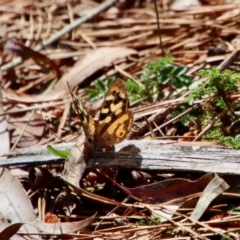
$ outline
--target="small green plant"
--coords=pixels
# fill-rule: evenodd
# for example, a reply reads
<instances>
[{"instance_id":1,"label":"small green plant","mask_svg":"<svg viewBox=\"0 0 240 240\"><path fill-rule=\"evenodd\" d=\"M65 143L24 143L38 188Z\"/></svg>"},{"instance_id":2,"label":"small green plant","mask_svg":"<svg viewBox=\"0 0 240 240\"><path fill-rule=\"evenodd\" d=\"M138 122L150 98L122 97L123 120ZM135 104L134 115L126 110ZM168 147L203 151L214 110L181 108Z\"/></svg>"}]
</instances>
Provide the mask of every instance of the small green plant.
<instances>
[{"instance_id":1,"label":"small green plant","mask_svg":"<svg viewBox=\"0 0 240 240\"><path fill-rule=\"evenodd\" d=\"M238 90L237 84L240 79L240 75L234 71L228 70L222 71L215 67L209 70L202 70L198 73L207 78L207 80L196 88L192 90L186 101L190 104L200 100L201 102L202 117L201 128L203 129L207 126L212 125L205 135L205 137L217 140L230 146L239 149L240 147L240 141L237 136L240 132L239 131L238 122L239 116L235 114L235 110L240 106L238 101L232 102L229 96Z\"/></svg>"},{"instance_id":2,"label":"small green plant","mask_svg":"<svg viewBox=\"0 0 240 240\"><path fill-rule=\"evenodd\" d=\"M146 225L149 226L156 225L156 223L161 223L160 218L156 217L155 217L153 222L152 220L147 218L143 219L138 222L139 225L146 226Z\"/></svg>"},{"instance_id":3,"label":"small green plant","mask_svg":"<svg viewBox=\"0 0 240 240\"><path fill-rule=\"evenodd\" d=\"M220 138L220 142L221 142L226 145L235 149L240 149L240 136L238 135L234 137L226 136L227 137L223 136Z\"/></svg>"},{"instance_id":4,"label":"small green plant","mask_svg":"<svg viewBox=\"0 0 240 240\"><path fill-rule=\"evenodd\" d=\"M125 82L129 97L129 101L132 102L133 102L140 99L144 98L146 95L144 88L139 84L136 82L130 79L129 79Z\"/></svg>"},{"instance_id":5,"label":"small green plant","mask_svg":"<svg viewBox=\"0 0 240 240\"><path fill-rule=\"evenodd\" d=\"M162 93L163 89L167 87L173 90L178 89L183 87L187 87L193 82L193 78L191 76L187 75L186 74L187 68L184 66L174 66L173 64L174 58L169 56L160 59L154 62L150 63L147 67L143 72L141 76L141 78L143 81L145 96L148 96L148 98L154 101L160 97L162 97Z\"/></svg>"},{"instance_id":6,"label":"small green plant","mask_svg":"<svg viewBox=\"0 0 240 240\"><path fill-rule=\"evenodd\" d=\"M113 82L115 78L110 78L107 80L107 84L103 84L105 83L101 80L100 79L95 82L95 88L86 88L85 91L90 94L89 99L91 101L92 101L100 96L98 95L105 95L107 91ZM129 79L125 82L129 97L129 101L132 102L136 100L141 99L144 95L144 91L142 87L137 83L134 81L130 79Z\"/></svg>"},{"instance_id":7,"label":"small green plant","mask_svg":"<svg viewBox=\"0 0 240 240\"><path fill-rule=\"evenodd\" d=\"M229 204L228 205L228 210L231 211L240 211L240 206L235 206L237 205L231 203Z\"/></svg>"},{"instance_id":8,"label":"small green plant","mask_svg":"<svg viewBox=\"0 0 240 240\"><path fill-rule=\"evenodd\" d=\"M62 150L56 149L50 145L49 146L48 144L47 149L51 154L55 156L60 157L66 160L68 157L69 153L70 152L66 150Z\"/></svg>"},{"instance_id":9,"label":"small green plant","mask_svg":"<svg viewBox=\"0 0 240 240\"><path fill-rule=\"evenodd\" d=\"M229 237L227 238L223 237L222 236L220 240L225 240L232 239L232 238L231 234L227 234L225 235ZM237 239L235 237L237 236L235 235L233 239ZM239 232L238 235L239 237Z\"/></svg>"},{"instance_id":10,"label":"small green plant","mask_svg":"<svg viewBox=\"0 0 240 240\"><path fill-rule=\"evenodd\" d=\"M235 72L230 70L226 70L222 72L219 68L215 67L214 67L210 70L201 70L199 71L200 75L201 75L208 78L208 80L203 83L196 88L192 90L187 100L191 104L193 101L205 98L208 96L210 97L213 96L213 100L215 105L222 109L225 109L228 104L227 95L237 91L238 87L237 86L238 81L240 80L240 76L239 74Z\"/></svg>"},{"instance_id":11,"label":"small green plant","mask_svg":"<svg viewBox=\"0 0 240 240\"><path fill-rule=\"evenodd\" d=\"M188 127L190 127L191 130L193 130L195 130L197 125L199 125L199 121L203 115L203 111L200 109L198 108L194 110L191 113L183 115L180 119L181 122L183 126ZM181 105L183 106L179 106L171 115L172 118L179 116L182 112L186 111L189 107L188 105ZM191 129L191 125L193 126L193 128ZM190 123L191 122L193 124L190 124Z\"/></svg>"},{"instance_id":12,"label":"small green plant","mask_svg":"<svg viewBox=\"0 0 240 240\"><path fill-rule=\"evenodd\" d=\"M85 91L90 94L89 96L89 100L91 100L91 101L99 97L100 94L104 95L107 91L113 82L114 80L114 78L108 78L106 86L105 84L104 84L102 80L98 79L95 83L95 88L86 88Z\"/></svg>"},{"instance_id":13,"label":"small green plant","mask_svg":"<svg viewBox=\"0 0 240 240\"><path fill-rule=\"evenodd\" d=\"M166 233L170 235L176 234L176 230L177 232L181 231L173 227L168 227ZM179 238L179 240L180 240L180 239Z\"/></svg>"},{"instance_id":14,"label":"small green plant","mask_svg":"<svg viewBox=\"0 0 240 240\"><path fill-rule=\"evenodd\" d=\"M144 98L146 98L151 101L154 101L160 97L162 97L162 90L167 87L173 90L184 87L188 87L192 83L193 79L191 76L186 75L187 68L184 66L174 66L173 64L174 58L169 56L160 59L147 65L147 68L142 72L141 76L142 84L138 84L137 82L130 79L126 80L126 85L129 95L130 102L132 102ZM92 89L93 88L87 88L86 91L90 93L89 100L93 100L101 94L105 94L107 90L113 81L113 78L109 78L106 85L104 84L102 80L97 80L95 83L96 88Z\"/></svg>"}]
</instances>

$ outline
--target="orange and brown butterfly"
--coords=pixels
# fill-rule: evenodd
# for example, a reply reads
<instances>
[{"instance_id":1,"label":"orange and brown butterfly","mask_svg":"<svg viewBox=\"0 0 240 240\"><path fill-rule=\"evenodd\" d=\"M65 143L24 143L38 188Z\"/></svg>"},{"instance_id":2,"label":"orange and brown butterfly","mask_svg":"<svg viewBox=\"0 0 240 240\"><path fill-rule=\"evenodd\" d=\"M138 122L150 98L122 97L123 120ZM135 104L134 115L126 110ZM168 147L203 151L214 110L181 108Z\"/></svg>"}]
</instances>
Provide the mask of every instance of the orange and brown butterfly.
<instances>
[{"instance_id":1,"label":"orange and brown butterfly","mask_svg":"<svg viewBox=\"0 0 240 240\"><path fill-rule=\"evenodd\" d=\"M127 136L130 132L133 124L133 115L132 111L128 109L128 104L129 104L127 92L123 80L117 78L110 87L106 95L99 114L98 120L95 121L93 117L87 110L84 106L79 99L76 98L74 94L70 91L76 109L79 115L81 123L88 142L96 152L103 149L111 149L114 145L123 141Z\"/></svg>"}]
</instances>

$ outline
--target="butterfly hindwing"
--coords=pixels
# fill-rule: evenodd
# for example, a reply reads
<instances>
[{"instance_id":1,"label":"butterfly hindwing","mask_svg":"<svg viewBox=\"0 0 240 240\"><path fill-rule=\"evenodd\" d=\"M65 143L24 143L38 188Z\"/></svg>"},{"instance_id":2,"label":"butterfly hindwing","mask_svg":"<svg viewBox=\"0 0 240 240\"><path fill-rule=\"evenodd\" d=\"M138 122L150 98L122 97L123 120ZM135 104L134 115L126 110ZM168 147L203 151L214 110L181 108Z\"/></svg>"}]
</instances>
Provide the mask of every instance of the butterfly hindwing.
<instances>
[{"instance_id":1,"label":"butterfly hindwing","mask_svg":"<svg viewBox=\"0 0 240 240\"><path fill-rule=\"evenodd\" d=\"M126 111L118 115L118 118L111 122L111 124L106 125L106 127L102 129L102 133L101 138L106 146L110 146L121 142L127 137L131 130L133 122L133 115L131 111L129 110Z\"/></svg>"}]
</instances>

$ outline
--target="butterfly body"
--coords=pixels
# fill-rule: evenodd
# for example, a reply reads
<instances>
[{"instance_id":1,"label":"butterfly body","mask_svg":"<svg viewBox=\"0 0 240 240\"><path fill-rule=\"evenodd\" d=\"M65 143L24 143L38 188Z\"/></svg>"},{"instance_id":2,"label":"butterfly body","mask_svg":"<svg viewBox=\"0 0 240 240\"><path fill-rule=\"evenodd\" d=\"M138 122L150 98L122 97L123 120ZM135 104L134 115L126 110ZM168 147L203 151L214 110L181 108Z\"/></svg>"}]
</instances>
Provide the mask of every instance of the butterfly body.
<instances>
[{"instance_id":1,"label":"butterfly body","mask_svg":"<svg viewBox=\"0 0 240 240\"><path fill-rule=\"evenodd\" d=\"M84 131L88 142L92 147L94 151L98 151L104 149L111 149L114 145L123 141L127 136L130 132L133 124L133 116L132 112L128 108L128 98L126 89L124 84L121 79L116 79L113 83L109 89L107 93L104 101L100 110L98 120L95 121L93 117L87 110L79 100L71 93Z\"/></svg>"}]
</instances>

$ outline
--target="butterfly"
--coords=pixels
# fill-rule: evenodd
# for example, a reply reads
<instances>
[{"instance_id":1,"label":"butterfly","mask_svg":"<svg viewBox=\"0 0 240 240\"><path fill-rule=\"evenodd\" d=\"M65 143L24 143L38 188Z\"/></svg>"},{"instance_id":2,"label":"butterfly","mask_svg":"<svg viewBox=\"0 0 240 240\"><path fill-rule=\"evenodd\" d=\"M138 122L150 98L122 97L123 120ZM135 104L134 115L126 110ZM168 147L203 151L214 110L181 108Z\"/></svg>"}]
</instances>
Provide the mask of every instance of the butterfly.
<instances>
[{"instance_id":1,"label":"butterfly","mask_svg":"<svg viewBox=\"0 0 240 240\"><path fill-rule=\"evenodd\" d=\"M81 102L70 90L70 92L82 126L87 140L94 150L94 151L98 151L104 149L109 149L113 148L115 144L122 142L127 136L130 132L133 124L133 115L132 111L128 109L128 104L129 104L127 92L123 80L118 78L113 82L108 91L105 97L105 99L100 109L99 116L96 121L91 114L87 110Z\"/></svg>"}]
</instances>

